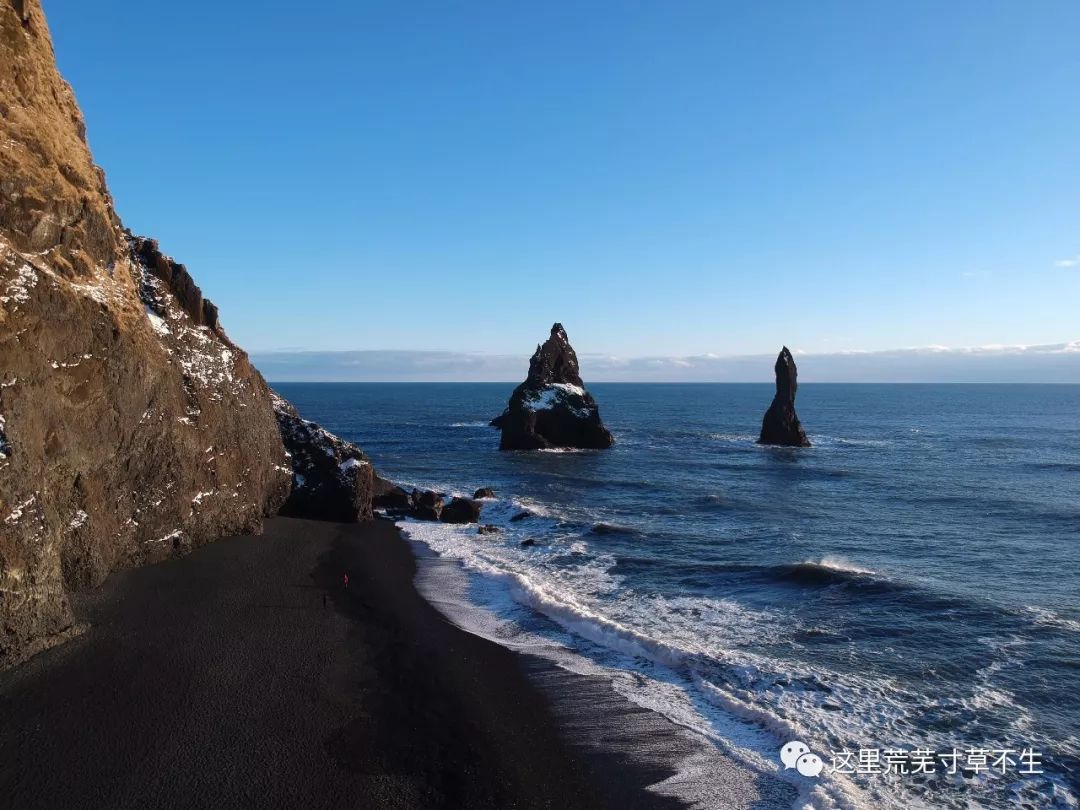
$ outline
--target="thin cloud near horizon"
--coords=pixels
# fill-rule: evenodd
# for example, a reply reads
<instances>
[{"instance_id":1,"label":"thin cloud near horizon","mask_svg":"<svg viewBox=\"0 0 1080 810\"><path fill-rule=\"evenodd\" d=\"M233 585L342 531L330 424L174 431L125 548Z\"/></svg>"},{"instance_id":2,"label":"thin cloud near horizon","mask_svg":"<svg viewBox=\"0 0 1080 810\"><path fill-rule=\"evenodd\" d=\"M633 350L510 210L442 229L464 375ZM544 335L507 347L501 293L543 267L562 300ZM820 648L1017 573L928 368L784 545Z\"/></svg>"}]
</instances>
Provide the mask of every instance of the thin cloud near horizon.
<instances>
[{"instance_id":1,"label":"thin cloud near horizon","mask_svg":"<svg viewBox=\"0 0 1080 810\"><path fill-rule=\"evenodd\" d=\"M879 350L845 350L833 352L812 352L791 348L798 360L802 382L1080 382L1080 340L1062 343L1033 345L993 345L962 347L929 346ZM445 351L387 350L321 351L282 350L251 353L252 360L268 379L280 381L361 382L453 382L512 382L524 379L529 357ZM680 356L622 357L616 355L579 352L585 382L771 382L775 355L767 354L722 356L714 353Z\"/></svg>"}]
</instances>

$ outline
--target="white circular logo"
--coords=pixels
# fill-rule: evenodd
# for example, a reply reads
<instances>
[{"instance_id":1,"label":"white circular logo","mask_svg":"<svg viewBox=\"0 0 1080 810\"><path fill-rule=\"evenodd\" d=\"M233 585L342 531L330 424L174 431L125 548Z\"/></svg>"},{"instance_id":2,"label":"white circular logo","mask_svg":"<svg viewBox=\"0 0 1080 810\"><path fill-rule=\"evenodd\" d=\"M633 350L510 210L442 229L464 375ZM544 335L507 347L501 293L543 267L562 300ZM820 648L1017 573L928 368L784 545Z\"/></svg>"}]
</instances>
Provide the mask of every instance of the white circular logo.
<instances>
[{"instance_id":1,"label":"white circular logo","mask_svg":"<svg viewBox=\"0 0 1080 810\"><path fill-rule=\"evenodd\" d=\"M786 769L791 769L796 767L797 762L801 756L810 752L809 746L799 741L792 741L783 746L780 752L780 757Z\"/></svg>"},{"instance_id":2,"label":"white circular logo","mask_svg":"<svg viewBox=\"0 0 1080 810\"><path fill-rule=\"evenodd\" d=\"M801 776L817 778L825 766L820 757L812 752L808 752L800 756L797 761L796 767Z\"/></svg>"}]
</instances>

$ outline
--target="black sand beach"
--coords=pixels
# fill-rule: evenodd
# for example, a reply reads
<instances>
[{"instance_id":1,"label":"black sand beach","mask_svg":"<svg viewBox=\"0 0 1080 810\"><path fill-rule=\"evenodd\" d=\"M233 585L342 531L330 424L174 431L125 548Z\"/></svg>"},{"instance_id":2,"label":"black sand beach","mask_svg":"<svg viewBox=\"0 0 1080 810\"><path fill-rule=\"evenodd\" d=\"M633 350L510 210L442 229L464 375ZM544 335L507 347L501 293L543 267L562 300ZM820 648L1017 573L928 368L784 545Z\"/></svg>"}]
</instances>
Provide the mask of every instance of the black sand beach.
<instances>
[{"instance_id":1,"label":"black sand beach","mask_svg":"<svg viewBox=\"0 0 1080 810\"><path fill-rule=\"evenodd\" d=\"M69 807L676 807L677 801L643 790L671 773L567 741L545 695L526 678L527 659L454 627L417 594L412 582L416 561L390 522L342 525L275 518L262 536L229 538L180 559L115 575L103 588L83 596L76 608L89 629L79 637L0 677L0 794L6 807ZM559 689L574 688L565 675Z\"/></svg>"}]
</instances>

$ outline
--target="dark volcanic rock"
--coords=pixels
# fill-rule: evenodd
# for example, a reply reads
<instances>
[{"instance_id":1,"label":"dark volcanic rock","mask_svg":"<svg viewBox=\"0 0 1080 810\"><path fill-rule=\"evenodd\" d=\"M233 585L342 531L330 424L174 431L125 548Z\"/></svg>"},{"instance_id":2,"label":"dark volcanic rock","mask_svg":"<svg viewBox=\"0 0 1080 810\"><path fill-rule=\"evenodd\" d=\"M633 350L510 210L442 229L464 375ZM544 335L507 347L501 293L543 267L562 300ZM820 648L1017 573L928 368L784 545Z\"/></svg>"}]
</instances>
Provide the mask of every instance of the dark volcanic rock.
<instances>
[{"instance_id":1,"label":"dark volcanic rock","mask_svg":"<svg viewBox=\"0 0 1080 810\"><path fill-rule=\"evenodd\" d=\"M478 526L477 533L481 535L497 534L501 532L501 529L497 526L489 524Z\"/></svg>"},{"instance_id":2,"label":"dark volcanic rock","mask_svg":"<svg viewBox=\"0 0 1080 810\"><path fill-rule=\"evenodd\" d=\"M290 456L293 479L292 491L281 510L282 515L339 522L356 522L371 519L373 515L374 472L370 461L358 447L330 433L313 422L303 419L292 405L275 393L271 392L278 425L286 450Z\"/></svg>"},{"instance_id":3,"label":"dark volcanic rock","mask_svg":"<svg viewBox=\"0 0 1080 810\"><path fill-rule=\"evenodd\" d=\"M533 538L528 538L521 541L520 546L525 547L532 547L536 545L536 540Z\"/></svg>"},{"instance_id":4,"label":"dark volcanic rock","mask_svg":"<svg viewBox=\"0 0 1080 810\"><path fill-rule=\"evenodd\" d=\"M791 353L785 345L781 351L775 364L776 386L776 393L772 402L764 417L758 443L770 445L809 447L810 444L796 414L794 405L797 388L797 369Z\"/></svg>"},{"instance_id":5,"label":"dark volcanic rock","mask_svg":"<svg viewBox=\"0 0 1080 810\"><path fill-rule=\"evenodd\" d=\"M576 355L561 324L555 323L549 338L531 357L528 378L512 392L507 409L490 424L502 431L500 445L501 450L527 450L559 448L604 449L613 445L613 437L601 422L598 406L591 395L585 389L580 374Z\"/></svg>"},{"instance_id":6,"label":"dark volcanic rock","mask_svg":"<svg viewBox=\"0 0 1080 810\"><path fill-rule=\"evenodd\" d=\"M373 497L372 504L374 508L381 508L393 512L407 513L414 506L411 494L399 486L392 486L382 491L376 486L376 493Z\"/></svg>"},{"instance_id":7,"label":"dark volcanic rock","mask_svg":"<svg viewBox=\"0 0 1080 810\"><path fill-rule=\"evenodd\" d=\"M429 490L421 493L415 489L412 494L413 508L409 515L419 520L438 521L444 506L443 497L439 494Z\"/></svg>"},{"instance_id":8,"label":"dark volcanic rock","mask_svg":"<svg viewBox=\"0 0 1080 810\"><path fill-rule=\"evenodd\" d=\"M483 487L476 490L473 496L474 499L493 499L497 496L493 489L487 487Z\"/></svg>"},{"instance_id":9,"label":"dark volcanic rock","mask_svg":"<svg viewBox=\"0 0 1080 810\"><path fill-rule=\"evenodd\" d=\"M441 511L441 521L448 523L475 523L479 521L482 506L473 499L454 497Z\"/></svg>"},{"instance_id":10,"label":"dark volcanic rock","mask_svg":"<svg viewBox=\"0 0 1080 810\"><path fill-rule=\"evenodd\" d=\"M71 590L100 584L113 570L167 558L223 536L260 530L262 517L277 510L288 494L291 478L266 382L224 334L213 309L185 270L162 255L154 244L124 232L99 167L95 166L85 138L85 126L71 89L58 74L40 0L0 1L0 669L72 634Z\"/></svg>"},{"instance_id":11,"label":"dark volcanic rock","mask_svg":"<svg viewBox=\"0 0 1080 810\"><path fill-rule=\"evenodd\" d=\"M519 522L528 519L534 515L530 512L526 511L522 511L517 513L510 518L510 522Z\"/></svg>"}]
</instances>

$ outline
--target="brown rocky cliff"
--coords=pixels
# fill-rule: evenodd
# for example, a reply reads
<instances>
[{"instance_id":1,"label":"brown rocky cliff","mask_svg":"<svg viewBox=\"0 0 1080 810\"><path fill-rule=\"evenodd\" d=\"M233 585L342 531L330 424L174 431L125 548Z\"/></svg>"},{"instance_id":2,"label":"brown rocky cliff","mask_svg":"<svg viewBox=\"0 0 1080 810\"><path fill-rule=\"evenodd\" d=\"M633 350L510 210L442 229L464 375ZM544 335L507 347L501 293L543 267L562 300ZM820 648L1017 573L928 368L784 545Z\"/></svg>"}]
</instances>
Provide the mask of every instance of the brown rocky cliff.
<instances>
[{"instance_id":1,"label":"brown rocky cliff","mask_svg":"<svg viewBox=\"0 0 1080 810\"><path fill-rule=\"evenodd\" d=\"M50 36L38 0L0 0L0 117L3 129L0 147L0 220L4 235L14 249L24 252L50 251L54 269L70 278L92 276L96 268L117 261L123 247L117 236L117 220L102 170L94 165L86 140L85 124L70 87L57 73Z\"/></svg>"},{"instance_id":2,"label":"brown rocky cliff","mask_svg":"<svg viewBox=\"0 0 1080 810\"><path fill-rule=\"evenodd\" d=\"M69 634L73 620L67 597L71 589L100 583L111 570L161 559L227 534L259 530L262 516L276 510L287 497L292 474L277 428L269 390L244 353L227 339L216 313L184 268L161 253L155 243L124 233L100 171L93 163L82 118L70 89L56 71L50 38L38 0L0 0L0 669Z\"/></svg>"}]
</instances>

